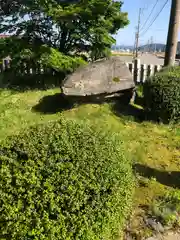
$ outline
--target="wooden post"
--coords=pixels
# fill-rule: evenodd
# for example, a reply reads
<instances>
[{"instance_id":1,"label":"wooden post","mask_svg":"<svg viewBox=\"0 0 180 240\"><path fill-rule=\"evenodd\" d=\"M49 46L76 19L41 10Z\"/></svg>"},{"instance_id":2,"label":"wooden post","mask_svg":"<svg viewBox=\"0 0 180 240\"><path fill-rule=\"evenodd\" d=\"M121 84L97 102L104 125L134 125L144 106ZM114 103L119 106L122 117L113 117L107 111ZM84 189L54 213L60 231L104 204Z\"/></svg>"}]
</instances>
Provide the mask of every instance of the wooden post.
<instances>
[{"instance_id":1,"label":"wooden post","mask_svg":"<svg viewBox=\"0 0 180 240\"><path fill-rule=\"evenodd\" d=\"M167 40L165 57L164 66L173 66L175 63L176 54L177 50L178 38L178 34L180 22L180 0L172 0L171 9L171 13L170 17L168 35Z\"/></svg>"},{"instance_id":2,"label":"wooden post","mask_svg":"<svg viewBox=\"0 0 180 240\"><path fill-rule=\"evenodd\" d=\"M149 77L151 73L151 66L149 64L147 67L147 77Z\"/></svg>"},{"instance_id":3,"label":"wooden post","mask_svg":"<svg viewBox=\"0 0 180 240\"><path fill-rule=\"evenodd\" d=\"M141 19L142 10L140 7L139 12L138 23L136 37L136 42L135 47L136 45L135 49L136 47L135 56L137 58L138 58L138 54L139 40L140 27Z\"/></svg>"},{"instance_id":4,"label":"wooden post","mask_svg":"<svg viewBox=\"0 0 180 240\"><path fill-rule=\"evenodd\" d=\"M145 64L141 65L141 82L144 83L146 79L147 75L147 66L148 65Z\"/></svg>"},{"instance_id":5,"label":"wooden post","mask_svg":"<svg viewBox=\"0 0 180 240\"><path fill-rule=\"evenodd\" d=\"M10 61L8 59L4 59L4 70L7 70L10 66Z\"/></svg>"},{"instance_id":6,"label":"wooden post","mask_svg":"<svg viewBox=\"0 0 180 240\"><path fill-rule=\"evenodd\" d=\"M129 69L132 75L134 76L134 64L132 63L129 64Z\"/></svg>"},{"instance_id":7,"label":"wooden post","mask_svg":"<svg viewBox=\"0 0 180 240\"><path fill-rule=\"evenodd\" d=\"M154 72L155 73L159 72L161 68L161 66L159 65L155 65Z\"/></svg>"},{"instance_id":8,"label":"wooden post","mask_svg":"<svg viewBox=\"0 0 180 240\"><path fill-rule=\"evenodd\" d=\"M150 75L151 77L154 73L154 65L151 64L150 67Z\"/></svg>"},{"instance_id":9,"label":"wooden post","mask_svg":"<svg viewBox=\"0 0 180 240\"><path fill-rule=\"evenodd\" d=\"M140 70L141 64L140 63L140 59L135 59L134 62L134 79L136 83L140 81Z\"/></svg>"},{"instance_id":10,"label":"wooden post","mask_svg":"<svg viewBox=\"0 0 180 240\"><path fill-rule=\"evenodd\" d=\"M4 72L5 68L4 60L3 58L1 65L1 72Z\"/></svg>"}]
</instances>

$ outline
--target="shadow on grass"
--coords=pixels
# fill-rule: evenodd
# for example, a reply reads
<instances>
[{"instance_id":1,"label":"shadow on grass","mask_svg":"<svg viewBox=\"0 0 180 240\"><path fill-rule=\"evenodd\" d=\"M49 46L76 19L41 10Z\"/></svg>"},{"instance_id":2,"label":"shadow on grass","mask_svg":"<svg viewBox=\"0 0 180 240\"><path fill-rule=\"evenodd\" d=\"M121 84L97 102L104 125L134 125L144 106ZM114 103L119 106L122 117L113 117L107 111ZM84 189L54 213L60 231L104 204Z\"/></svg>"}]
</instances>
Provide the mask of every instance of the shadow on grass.
<instances>
[{"instance_id":1,"label":"shadow on grass","mask_svg":"<svg viewBox=\"0 0 180 240\"><path fill-rule=\"evenodd\" d=\"M160 183L164 185L169 186L175 188L180 188L180 172L176 171L172 171L170 172L158 170L141 164L135 164L133 167L134 171L142 176L151 179L149 178L154 178Z\"/></svg>"},{"instance_id":2,"label":"shadow on grass","mask_svg":"<svg viewBox=\"0 0 180 240\"><path fill-rule=\"evenodd\" d=\"M128 97L130 96L126 96L126 93L121 96L117 97L115 97L107 98L106 94L100 94L89 96L77 96L70 97L64 96L64 95L60 93L58 94L46 96L41 99L38 104L34 106L32 110L36 112L39 112L45 114L54 114L58 112L61 112L65 110L71 109L76 106L76 107L81 105L88 104L102 104L106 102L111 103L112 108L113 107L115 103L120 101L126 109L128 107L128 103L125 104L124 100L125 101L127 102ZM131 100L129 98L128 102Z\"/></svg>"},{"instance_id":3,"label":"shadow on grass","mask_svg":"<svg viewBox=\"0 0 180 240\"><path fill-rule=\"evenodd\" d=\"M76 97L70 98L64 97L62 93L58 93L56 94L43 97L39 102L39 103L32 108L32 111L37 112L44 114L55 114L62 111L69 110L75 107L86 104L98 104L109 103L111 107L111 111L117 116L123 118L125 119L123 120L134 121L140 123L144 121L153 121L152 117L151 117L141 108L139 108L134 105L128 104L127 99L124 99L124 96L120 97L116 97L105 99L101 96L98 95L95 99L94 95L93 98L89 97ZM142 98L137 97L135 100L135 104L142 106L143 102Z\"/></svg>"},{"instance_id":4,"label":"shadow on grass","mask_svg":"<svg viewBox=\"0 0 180 240\"><path fill-rule=\"evenodd\" d=\"M97 97L97 99L89 97L66 97L62 94L60 93L56 93L58 94L46 96L41 99L40 99L39 103L32 108L32 111L38 112L44 114L55 114L62 111L69 110L75 107L85 104L103 104L104 102L108 102L112 100L109 100L105 101L100 98L98 99Z\"/></svg>"},{"instance_id":5,"label":"shadow on grass","mask_svg":"<svg viewBox=\"0 0 180 240\"><path fill-rule=\"evenodd\" d=\"M136 96L135 101L134 99L134 104L123 104L120 99L115 99L117 100L113 102L112 107L112 112L117 116L126 120L135 122L140 123L144 122L145 121L149 121L157 123L159 123L159 121L151 114L150 114L144 110L143 105L144 107L143 99L142 97Z\"/></svg>"},{"instance_id":6,"label":"shadow on grass","mask_svg":"<svg viewBox=\"0 0 180 240\"><path fill-rule=\"evenodd\" d=\"M112 103L112 108L111 108L113 113L117 116L121 118L124 118L125 120L138 122L138 123L142 122L146 120L146 115L143 109L140 109L130 104L127 105L121 104L118 100Z\"/></svg>"},{"instance_id":7,"label":"shadow on grass","mask_svg":"<svg viewBox=\"0 0 180 240\"><path fill-rule=\"evenodd\" d=\"M56 93L58 94L46 96L41 99L38 104L33 107L32 111L37 112L44 114L55 114L62 111L71 109L75 106L75 102L73 102L63 97L64 96L60 93Z\"/></svg>"}]
</instances>

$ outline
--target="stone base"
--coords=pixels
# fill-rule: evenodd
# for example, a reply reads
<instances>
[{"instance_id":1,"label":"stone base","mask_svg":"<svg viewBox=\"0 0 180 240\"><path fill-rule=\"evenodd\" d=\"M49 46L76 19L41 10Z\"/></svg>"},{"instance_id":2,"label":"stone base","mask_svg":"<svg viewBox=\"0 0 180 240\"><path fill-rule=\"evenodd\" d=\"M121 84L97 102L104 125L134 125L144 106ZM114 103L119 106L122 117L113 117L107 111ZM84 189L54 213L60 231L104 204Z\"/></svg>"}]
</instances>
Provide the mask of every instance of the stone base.
<instances>
[{"instance_id":1,"label":"stone base","mask_svg":"<svg viewBox=\"0 0 180 240\"><path fill-rule=\"evenodd\" d=\"M67 96L63 94L64 98L65 98L71 101L75 102L88 103L92 102L96 103L100 103L108 101L113 101L114 99L118 100L117 99L121 102L125 104L129 104L129 103L133 97L134 93L134 89L130 89L122 91L121 91L109 94L105 93L101 94L86 96Z\"/></svg>"}]
</instances>

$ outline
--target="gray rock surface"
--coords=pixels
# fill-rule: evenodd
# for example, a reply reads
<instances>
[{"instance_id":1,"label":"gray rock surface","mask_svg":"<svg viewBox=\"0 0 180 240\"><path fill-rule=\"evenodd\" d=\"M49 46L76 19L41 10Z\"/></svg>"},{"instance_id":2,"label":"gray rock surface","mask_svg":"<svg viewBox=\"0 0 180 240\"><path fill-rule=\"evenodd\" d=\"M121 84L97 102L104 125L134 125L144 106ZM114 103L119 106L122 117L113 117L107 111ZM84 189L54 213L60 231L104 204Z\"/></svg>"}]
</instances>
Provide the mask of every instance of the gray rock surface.
<instances>
[{"instance_id":1,"label":"gray rock surface","mask_svg":"<svg viewBox=\"0 0 180 240\"><path fill-rule=\"evenodd\" d=\"M79 68L72 74L67 77L63 82L61 87L64 95L69 96L88 96L102 94L110 94L119 92L123 90L134 89L135 85L131 74L126 64L121 61L120 57L115 56L108 59L99 60L95 62Z\"/></svg>"},{"instance_id":2,"label":"gray rock surface","mask_svg":"<svg viewBox=\"0 0 180 240\"><path fill-rule=\"evenodd\" d=\"M158 222L154 219L148 218L150 219L146 219L146 224L151 227L151 228L157 232L159 232L163 233L165 231L164 228L160 222Z\"/></svg>"}]
</instances>

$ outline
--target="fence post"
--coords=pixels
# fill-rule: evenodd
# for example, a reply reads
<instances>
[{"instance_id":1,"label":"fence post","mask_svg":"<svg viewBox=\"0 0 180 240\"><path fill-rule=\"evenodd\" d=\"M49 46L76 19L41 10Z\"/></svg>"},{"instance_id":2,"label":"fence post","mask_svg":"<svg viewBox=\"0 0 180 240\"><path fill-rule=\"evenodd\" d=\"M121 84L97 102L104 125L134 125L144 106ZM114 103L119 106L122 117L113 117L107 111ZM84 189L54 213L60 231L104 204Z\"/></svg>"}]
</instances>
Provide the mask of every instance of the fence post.
<instances>
[{"instance_id":1,"label":"fence post","mask_svg":"<svg viewBox=\"0 0 180 240\"><path fill-rule=\"evenodd\" d=\"M3 58L0 68L1 68L1 72L4 72L5 68L4 60Z\"/></svg>"},{"instance_id":2,"label":"fence post","mask_svg":"<svg viewBox=\"0 0 180 240\"><path fill-rule=\"evenodd\" d=\"M140 76L141 76L140 82L143 83L145 82L147 75L147 65L146 64L142 64L141 67L141 72Z\"/></svg>"},{"instance_id":3,"label":"fence post","mask_svg":"<svg viewBox=\"0 0 180 240\"><path fill-rule=\"evenodd\" d=\"M135 59L134 64L134 79L135 83L138 83L140 80L140 70L141 64L140 63L140 59Z\"/></svg>"},{"instance_id":4,"label":"fence post","mask_svg":"<svg viewBox=\"0 0 180 240\"><path fill-rule=\"evenodd\" d=\"M129 67L129 69L131 73L133 76L134 78L134 64L132 63L128 63Z\"/></svg>"},{"instance_id":5,"label":"fence post","mask_svg":"<svg viewBox=\"0 0 180 240\"><path fill-rule=\"evenodd\" d=\"M155 65L154 69L154 73L157 73L158 71L157 67L159 66Z\"/></svg>"},{"instance_id":6,"label":"fence post","mask_svg":"<svg viewBox=\"0 0 180 240\"><path fill-rule=\"evenodd\" d=\"M155 65L154 72L155 73L159 72L161 70L161 66L159 65Z\"/></svg>"},{"instance_id":7,"label":"fence post","mask_svg":"<svg viewBox=\"0 0 180 240\"><path fill-rule=\"evenodd\" d=\"M136 59L133 64L133 61L132 63L126 62L126 64L134 78L135 83L144 83L148 77L152 75L161 70L163 66L161 65L155 65L149 64L151 65L144 64L140 64L140 59Z\"/></svg>"},{"instance_id":8,"label":"fence post","mask_svg":"<svg viewBox=\"0 0 180 240\"><path fill-rule=\"evenodd\" d=\"M147 76L148 78L151 74L151 65L148 65L147 68Z\"/></svg>"},{"instance_id":9,"label":"fence post","mask_svg":"<svg viewBox=\"0 0 180 240\"><path fill-rule=\"evenodd\" d=\"M154 73L154 65L151 64L150 67L150 75L151 77Z\"/></svg>"},{"instance_id":10,"label":"fence post","mask_svg":"<svg viewBox=\"0 0 180 240\"><path fill-rule=\"evenodd\" d=\"M10 68L10 61L8 59L4 59L4 70L6 70Z\"/></svg>"}]
</instances>

